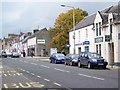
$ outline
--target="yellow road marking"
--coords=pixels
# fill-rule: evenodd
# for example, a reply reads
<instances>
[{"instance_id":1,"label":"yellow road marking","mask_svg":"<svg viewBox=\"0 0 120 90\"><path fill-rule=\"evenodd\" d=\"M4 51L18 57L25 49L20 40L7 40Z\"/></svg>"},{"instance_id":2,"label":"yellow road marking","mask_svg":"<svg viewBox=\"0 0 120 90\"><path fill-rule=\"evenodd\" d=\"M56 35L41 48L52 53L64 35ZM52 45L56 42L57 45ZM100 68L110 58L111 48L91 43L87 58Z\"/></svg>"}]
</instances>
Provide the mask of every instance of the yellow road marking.
<instances>
[{"instance_id":1,"label":"yellow road marking","mask_svg":"<svg viewBox=\"0 0 120 90\"><path fill-rule=\"evenodd\" d=\"M7 74L2 74L5 76L7 76Z\"/></svg>"},{"instance_id":2,"label":"yellow road marking","mask_svg":"<svg viewBox=\"0 0 120 90\"><path fill-rule=\"evenodd\" d=\"M17 83L23 88L28 88L32 87L29 83L25 83L26 85L21 84L23 83Z\"/></svg>"},{"instance_id":3,"label":"yellow road marking","mask_svg":"<svg viewBox=\"0 0 120 90\"><path fill-rule=\"evenodd\" d=\"M40 82L26 82L22 83L18 82L20 83L7 83L3 84L3 87L6 88L33 88L31 87L36 88L40 88L44 87L44 85L39 83Z\"/></svg>"}]
</instances>

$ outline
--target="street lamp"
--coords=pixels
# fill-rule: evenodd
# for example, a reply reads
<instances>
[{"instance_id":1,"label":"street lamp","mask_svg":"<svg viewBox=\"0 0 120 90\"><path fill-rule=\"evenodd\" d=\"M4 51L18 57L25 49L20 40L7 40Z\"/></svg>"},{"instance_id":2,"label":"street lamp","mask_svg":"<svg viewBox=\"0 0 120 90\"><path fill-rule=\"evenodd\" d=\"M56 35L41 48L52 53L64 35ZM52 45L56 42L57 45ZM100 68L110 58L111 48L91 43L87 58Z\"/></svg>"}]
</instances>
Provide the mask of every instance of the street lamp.
<instances>
[{"instance_id":1,"label":"street lamp","mask_svg":"<svg viewBox=\"0 0 120 90\"><path fill-rule=\"evenodd\" d=\"M73 29L74 33L73 37L74 41L74 52L73 52L75 55L75 10L74 12L75 8L73 6L61 5L63 7L68 7L73 9Z\"/></svg>"}]
</instances>

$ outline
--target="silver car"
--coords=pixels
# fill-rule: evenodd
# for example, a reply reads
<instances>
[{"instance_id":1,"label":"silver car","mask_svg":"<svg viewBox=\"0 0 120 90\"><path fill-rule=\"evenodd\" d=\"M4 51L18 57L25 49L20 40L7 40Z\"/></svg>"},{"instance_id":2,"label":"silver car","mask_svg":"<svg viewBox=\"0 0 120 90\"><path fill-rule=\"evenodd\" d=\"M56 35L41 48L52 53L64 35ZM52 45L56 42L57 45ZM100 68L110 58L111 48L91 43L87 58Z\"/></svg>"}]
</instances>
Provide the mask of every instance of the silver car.
<instances>
[{"instance_id":1,"label":"silver car","mask_svg":"<svg viewBox=\"0 0 120 90\"><path fill-rule=\"evenodd\" d=\"M12 57L15 57L19 58L20 56L21 55L17 52L12 52Z\"/></svg>"}]
</instances>

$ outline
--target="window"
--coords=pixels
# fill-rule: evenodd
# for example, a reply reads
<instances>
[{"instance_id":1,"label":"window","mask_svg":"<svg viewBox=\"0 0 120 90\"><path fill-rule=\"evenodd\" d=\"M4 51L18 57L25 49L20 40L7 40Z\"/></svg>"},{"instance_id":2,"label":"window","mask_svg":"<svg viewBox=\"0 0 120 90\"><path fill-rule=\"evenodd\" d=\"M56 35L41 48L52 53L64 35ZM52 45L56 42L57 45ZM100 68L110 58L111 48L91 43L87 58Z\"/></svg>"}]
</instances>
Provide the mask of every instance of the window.
<instances>
[{"instance_id":1,"label":"window","mask_svg":"<svg viewBox=\"0 0 120 90\"><path fill-rule=\"evenodd\" d=\"M96 23L96 36L98 36L98 23Z\"/></svg>"},{"instance_id":2,"label":"window","mask_svg":"<svg viewBox=\"0 0 120 90\"><path fill-rule=\"evenodd\" d=\"M78 40L79 39L78 41L80 42L80 31L79 31L78 35L79 33L78 37L79 36Z\"/></svg>"},{"instance_id":3,"label":"window","mask_svg":"<svg viewBox=\"0 0 120 90\"><path fill-rule=\"evenodd\" d=\"M78 49L79 55L81 52L81 47L79 47Z\"/></svg>"},{"instance_id":4,"label":"window","mask_svg":"<svg viewBox=\"0 0 120 90\"><path fill-rule=\"evenodd\" d=\"M89 52L89 46L85 46L85 52Z\"/></svg>"},{"instance_id":5,"label":"window","mask_svg":"<svg viewBox=\"0 0 120 90\"><path fill-rule=\"evenodd\" d=\"M101 44L99 44L99 53L101 56Z\"/></svg>"},{"instance_id":6,"label":"window","mask_svg":"<svg viewBox=\"0 0 120 90\"><path fill-rule=\"evenodd\" d=\"M110 35L112 32L112 19L110 19Z\"/></svg>"},{"instance_id":7,"label":"window","mask_svg":"<svg viewBox=\"0 0 120 90\"><path fill-rule=\"evenodd\" d=\"M98 53L98 45L96 45L96 53Z\"/></svg>"},{"instance_id":8,"label":"window","mask_svg":"<svg viewBox=\"0 0 120 90\"><path fill-rule=\"evenodd\" d=\"M99 35L101 35L101 22L99 22Z\"/></svg>"},{"instance_id":9,"label":"window","mask_svg":"<svg viewBox=\"0 0 120 90\"><path fill-rule=\"evenodd\" d=\"M88 37L88 30L86 28L86 40Z\"/></svg>"},{"instance_id":10,"label":"window","mask_svg":"<svg viewBox=\"0 0 120 90\"><path fill-rule=\"evenodd\" d=\"M97 45L96 46L96 53L97 53L101 55L101 44Z\"/></svg>"}]
</instances>

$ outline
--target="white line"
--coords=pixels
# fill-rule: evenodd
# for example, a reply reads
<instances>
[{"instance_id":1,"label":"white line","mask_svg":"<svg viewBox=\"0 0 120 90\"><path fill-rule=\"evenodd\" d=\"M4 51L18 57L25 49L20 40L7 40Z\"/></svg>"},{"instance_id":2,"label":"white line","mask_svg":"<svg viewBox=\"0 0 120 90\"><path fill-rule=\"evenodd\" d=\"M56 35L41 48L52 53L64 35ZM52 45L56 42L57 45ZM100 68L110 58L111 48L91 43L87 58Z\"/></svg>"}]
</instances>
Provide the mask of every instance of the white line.
<instances>
[{"instance_id":1,"label":"white line","mask_svg":"<svg viewBox=\"0 0 120 90\"><path fill-rule=\"evenodd\" d=\"M39 65L46 68L50 68L50 67L43 65Z\"/></svg>"},{"instance_id":2,"label":"white line","mask_svg":"<svg viewBox=\"0 0 120 90\"><path fill-rule=\"evenodd\" d=\"M93 78L101 80L105 80L103 78L93 77L91 78Z\"/></svg>"},{"instance_id":3,"label":"white line","mask_svg":"<svg viewBox=\"0 0 120 90\"><path fill-rule=\"evenodd\" d=\"M22 71L25 71L23 68Z\"/></svg>"},{"instance_id":4,"label":"white line","mask_svg":"<svg viewBox=\"0 0 120 90\"><path fill-rule=\"evenodd\" d=\"M36 76L39 78L41 78L41 76Z\"/></svg>"},{"instance_id":5,"label":"white line","mask_svg":"<svg viewBox=\"0 0 120 90\"><path fill-rule=\"evenodd\" d=\"M45 79L43 80L48 81L49 81L51 80Z\"/></svg>"},{"instance_id":6,"label":"white line","mask_svg":"<svg viewBox=\"0 0 120 90\"><path fill-rule=\"evenodd\" d=\"M34 75L36 74L32 73L30 74Z\"/></svg>"},{"instance_id":7,"label":"white line","mask_svg":"<svg viewBox=\"0 0 120 90\"><path fill-rule=\"evenodd\" d=\"M56 70L64 72L71 72L69 71L60 69L54 68Z\"/></svg>"},{"instance_id":8,"label":"white line","mask_svg":"<svg viewBox=\"0 0 120 90\"><path fill-rule=\"evenodd\" d=\"M30 63L33 65L38 65L35 63Z\"/></svg>"},{"instance_id":9,"label":"white line","mask_svg":"<svg viewBox=\"0 0 120 90\"><path fill-rule=\"evenodd\" d=\"M84 74L83 74L79 74L79 75L87 77L92 77Z\"/></svg>"},{"instance_id":10,"label":"white line","mask_svg":"<svg viewBox=\"0 0 120 90\"><path fill-rule=\"evenodd\" d=\"M38 66L37 65L37 64L34 63L34 65Z\"/></svg>"},{"instance_id":11,"label":"white line","mask_svg":"<svg viewBox=\"0 0 120 90\"><path fill-rule=\"evenodd\" d=\"M27 71L25 72L29 73L31 72Z\"/></svg>"},{"instance_id":12,"label":"white line","mask_svg":"<svg viewBox=\"0 0 120 90\"><path fill-rule=\"evenodd\" d=\"M83 74L78 73L80 74L77 75L84 76L90 78L98 79L101 80L105 80L102 78L100 78L87 75Z\"/></svg>"},{"instance_id":13,"label":"white line","mask_svg":"<svg viewBox=\"0 0 120 90\"><path fill-rule=\"evenodd\" d=\"M27 63L29 62L25 61L23 62Z\"/></svg>"},{"instance_id":14,"label":"white line","mask_svg":"<svg viewBox=\"0 0 120 90\"><path fill-rule=\"evenodd\" d=\"M54 85L61 86L61 85L57 83L53 83L56 84Z\"/></svg>"},{"instance_id":15,"label":"white line","mask_svg":"<svg viewBox=\"0 0 120 90\"><path fill-rule=\"evenodd\" d=\"M34 63L30 63L33 64L34 66Z\"/></svg>"}]
</instances>

